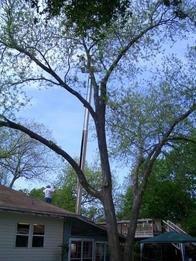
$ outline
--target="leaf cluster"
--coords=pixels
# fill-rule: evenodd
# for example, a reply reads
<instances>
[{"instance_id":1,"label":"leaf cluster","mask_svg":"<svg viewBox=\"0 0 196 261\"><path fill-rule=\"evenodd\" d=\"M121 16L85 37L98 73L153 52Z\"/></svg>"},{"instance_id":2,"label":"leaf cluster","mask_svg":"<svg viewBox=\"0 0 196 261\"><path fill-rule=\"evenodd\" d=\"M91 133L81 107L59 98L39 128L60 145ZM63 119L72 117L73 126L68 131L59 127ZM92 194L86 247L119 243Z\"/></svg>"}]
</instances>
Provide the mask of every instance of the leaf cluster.
<instances>
[{"instance_id":1,"label":"leaf cluster","mask_svg":"<svg viewBox=\"0 0 196 261\"><path fill-rule=\"evenodd\" d=\"M130 0L114 0L110 1L106 0L101 1L97 0L93 1L87 0L74 1L76 0L69 1L65 0L45 0L45 7L41 12L39 6L39 0L30 0L33 8L37 8L38 12L47 14L47 19L50 19L50 17L58 16L63 13L66 17L66 27L74 29L77 34L83 36L89 31L95 35L100 34L103 30L103 28L110 26L113 22L119 18L119 16L124 18L127 12Z\"/></svg>"}]
</instances>

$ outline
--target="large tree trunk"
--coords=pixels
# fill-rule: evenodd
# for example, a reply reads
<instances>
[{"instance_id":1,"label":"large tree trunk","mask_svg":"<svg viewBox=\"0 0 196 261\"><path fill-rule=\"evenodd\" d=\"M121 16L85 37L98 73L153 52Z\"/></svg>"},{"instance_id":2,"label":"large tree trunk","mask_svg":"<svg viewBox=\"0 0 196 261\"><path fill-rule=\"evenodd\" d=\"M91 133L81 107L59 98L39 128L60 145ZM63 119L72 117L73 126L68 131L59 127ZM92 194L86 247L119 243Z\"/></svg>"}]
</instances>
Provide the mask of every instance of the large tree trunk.
<instances>
[{"instance_id":1,"label":"large tree trunk","mask_svg":"<svg viewBox=\"0 0 196 261\"><path fill-rule=\"evenodd\" d=\"M128 232L127 238L125 243L124 252L124 256L123 261L130 261L134 260L133 257L133 247L135 236L135 234L137 226L137 220L139 215L140 205L141 207L141 202L142 198L141 193L138 193L134 198L133 200L132 213L129 227Z\"/></svg>"},{"instance_id":2,"label":"large tree trunk","mask_svg":"<svg viewBox=\"0 0 196 261\"><path fill-rule=\"evenodd\" d=\"M102 175L103 178L102 183L102 201L104 209L106 224L108 240L109 247L110 261L121 261L120 247L119 236L117 229L117 225L114 205L112 195L112 181L111 172L108 153L107 147L105 127L105 102L97 97L97 99L95 100L97 116L97 121L95 122L98 140L98 145L100 156Z\"/></svg>"},{"instance_id":3,"label":"large tree trunk","mask_svg":"<svg viewBox=\"0 0 196 261\"><path fill-rule=\"evenodd\" d=\"M12 188L15 182L18 178L17 176L13 176L13 178L10 183L9 186L9 188Z\"/></svg>"},{"instance_id":4,"label":"large tree trunk","mask_svg":"<svg viewBox=\"0 0 196 261\"><path fill-rule=\"evenodd\" d=\"M123 260L121 258L122 256L120 252L120 246L119 235L118 233L116 220L115 211L113 203L112 196L110 190L108 190L108 188L104 190L104 203L103 201L105 214L107 233L108 237L109 251L110 257L110 261L119 261Z\"/></svg>"}]
</instances>

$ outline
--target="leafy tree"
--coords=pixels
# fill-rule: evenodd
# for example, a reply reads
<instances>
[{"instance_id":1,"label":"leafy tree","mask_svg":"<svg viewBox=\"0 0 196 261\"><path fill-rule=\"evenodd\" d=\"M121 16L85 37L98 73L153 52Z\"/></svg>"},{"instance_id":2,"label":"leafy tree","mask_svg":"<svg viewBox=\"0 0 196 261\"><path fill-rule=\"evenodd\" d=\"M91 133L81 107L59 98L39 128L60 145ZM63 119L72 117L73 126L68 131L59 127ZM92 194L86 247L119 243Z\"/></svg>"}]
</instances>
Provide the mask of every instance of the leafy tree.
<instances>
[{"instance_id":1,"label":"leafy tree","mask_svg":"<svg viewBox=\"0 0 196 261\"><path fill-rule=\"evenodd\" d=\"M194 103L193 92L189 91L194 89L195 81L192 75L188 76L188 72L180 71L180 63L176 60L170 65L168 60L166 71L162 70L156 78L152 86L152 81L146 93L143 89L132 86L121 94L113 92L113 98L110 102L110 113L108 117L110 136L110 144L113 155L128 164L128 161L132 163L131 176L132 207L130 216L132 221L130 224L129 232L131 236L125 247L130 247L134 239L134 235L133 231L135 231L140 208L143 196L147 186L149 178L152 172L154 166L161 155L169 150L171 146L175 146L176 142L180 140L188 140L192 129L193 118L186 119L184 122L180 120L184 110L184 106L188 107ZM146 82L143 86L148 85Z\"/></svg>"},{"instance_id":2,"label":"leafy tree","mask_svg":"<svg viewBox=\"0 0 196 261\"><path fill-rule=\"evenodd\" d=\"M1 183L8 186L12 188L15 182L19 179L23 178L27 180L34 179L39 179L47 173L48 175L51 171L55 171L55 165L51 159L54 157L50 151L44 146L35 140L31 139L28 135L10 129L2 129L0 133L1 147L1 151L4 151L0 158L0 169ZM40 132L40 126L34 124L30 126L39 132Z\"/></svg>"},{"instance_id":3,"label":"leafy tree","mask_svg":"<svg viewBox=\"0 0 196 261\"><path fill-rule=\"evenodd\" d=\"M57 178L54 182L55 190L53 197L52 203L57 206L63 208L72 212L76 212L75 211L77 192L77 179L74 170L67 164L62 173ZM81 213L83 215L95 221L104 220L104 215L102 206L98 200L92 197L84 190L82 190ZM86 165L85 170L85 174L88 180L92 184L96 187L98 187L101 180L101 174L99 170L94 170ZM43 199L43 188L38 189L34 189L29 192L29 195L39 199ZM119 199L117 188L114 189L115 193L114 197L116 204Z\"/></svg>"},{"instance_id":4,"label":"leafy tree","mask_svg":"<svg viewBox=\"0 0 196 261\"><path fill-rule=\"evenodd\" d=\"M64 170L63 169L63 174L60 175L55 183L55 187L57 188L55 195L54 193L53 203L57 205L73 212L75 211L77 192L77 179L74 170L68 165L67 164ZM94 219L98 216L98 213L101 207L99 201L92 197L84 190L82 192L82 199L81 204L82 208L81 213L84 214L90 218L90 217ZM100 182L100 172L98 171L93 170L87 166L85 168L85 173L86 177L91 184L94 184L95 187L98 187ZM95 208L96 211L91 211L94 209L93 206L97 206ZM102 213L101 215L103 215L103 210Z\"/></svg>"},{"instance_id":5,"label":"leafy tree","mask_svg":"<svg viewBox=\"0 0 196 261\"><path fill-rule=\"evenodd\" d=\"M44 196L43 193L43 189L45 188L41 187L43 188L35 188L30 191L26 190L28 191L25 190L25 193L32 197L37 199L42 200Z\"/></svg>"},{"instance_id":6,"label":"leafy tree","mask_svg":"<svg viewBox=\"0 0 196 261\"><path fill-rule=\"evenodd\" d=\"M193 217L196 209L195 194L196 185L195 174L195 143L187 143L178 145L177 148L167 154L164 159L161 159L156 162L153 172L149 180L148 186L144 194L143 202L140 213L140 218L149 218L168 219L174 222L180 223L186 231L195 236L195 223ZM130 214L133 198L130 186L123 197L122 212L118 214L123 218L130 218Z\"/></svg>"},{"instance_id":7,"label":"leafy tree","mask_svg":"<svg viewBox=\"0 0 196 261\"><path fill-rule=\"evenodd\" d=\"M39 14L35 23L35 10L29 8L29 2L16 0L1 3L1 24L0 39L1 61L1 74L0 79L1 87L7 91L9 97L12 89L20 89L30 82L35 84L57 86L72 94L83 106L87 108L93 120L96 133L101 165L101 185L97 187L90 183L74 158L59 146L11 118L5 113L1 116L0 125L22 131L63 157L72 167L75 171L81 184L90 195L100 200L103 205L107 225L108 239L112 261L118 261L122 259L116 221L116 217L112 192L112 177L108 152L106 126L106 113L114 87L118 85L117 89L121 90L131 82L139 69L139 61L152 58L157 50L161 50L161 46L164 41L175 40L178 36L182 37L189 31L193 29L189 19L182 19L174 10L173 5L165 4L161 1L130 1L127 8L131 13L127 19L119 15L113 20L102 27L101 36L96 37L97 24L78 34L78 30L74 30L74 24L77 29L81 19L71 21L68 14L62 12L59 16L49 19L46 27L43 16ZM137 194L133 208L131 224L126 243L123 260L131 260L131 246L133 241L135 229L143 192L145 188L153 166L163 147L175 133L176 127L193 113L194 107L190 98L188 102L184 102L187 106L180 110L178 114L174 114L166 124L162 124L162 134L146 159L143 169L143 176L144 184L141 193ZM84 98L83 78L80 72L81 67L90 76L94 92L93 106ZM191 14L193 7L193 2L189 1L182 9ZM71 22L72 26L65 26ZM186 83L187 76L182 84ZM177 79L182 81L182 76ZM182 97L188 96L183 93ZM159 113L159 103L157 109ZM86 29L86 23L83 28ZM167 104L165 100L166 109Z\"/></svg>"},{"instance_id":8,"label":"leafy tree","mask_svg":"<svg viewBox=\"0 0 196 261\"><path fill-rule=\"evenodd\" d=\"M55 204L66 209L68 209L74 212L75 211L77 192L77 179L74 171L68 164L63 172L64 174L59 176L59 180L56 181L55 186L58 188L57 193L54 194L54 204ZM84 190L82 190L81 210L81 214L82 214L95 221L104 220L104 213L102 205L101 206L100 201L90 195ZM85 170L85 175L89 183L96 187L100 187L101 181L101 174L100 170L95 167L90 167L86 165ZM113 179L113 193L114 203L117 209L119 198L119 189L114 178ZM65 197L61 196L64 193Z\"/></svg>"}]
</instances>

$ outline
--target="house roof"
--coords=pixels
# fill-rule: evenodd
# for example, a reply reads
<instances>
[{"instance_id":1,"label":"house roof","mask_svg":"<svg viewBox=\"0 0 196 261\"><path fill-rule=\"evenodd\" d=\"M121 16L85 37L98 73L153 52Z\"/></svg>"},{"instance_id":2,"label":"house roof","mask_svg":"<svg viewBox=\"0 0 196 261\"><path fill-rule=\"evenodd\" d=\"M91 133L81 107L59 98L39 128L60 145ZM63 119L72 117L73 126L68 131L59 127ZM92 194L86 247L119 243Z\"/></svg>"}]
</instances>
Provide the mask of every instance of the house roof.
<instances>
[{"instance_id":1,"label":"house roof","mask_svg":"<svg viewBox=\"0 0 196 261\"><path fill-rule=\"evenodd\" d=\"M143 240L142 240L139 242L144 244L161 243L181 243L192 242L196 242L196 238L191 236L187 234L180 233L174 232L166 232L157 236Z\"/></svg>"},{"instance_id":2,"label":"house roof","mask_svg":"<svg viewBox=\"0 0 196 261\"><path fill-rule=\"evenodd\" d=\"M67 216L77 216L77 215L73 213L60 208L53 205L40 200L35 199L28 196L25 193L17 191L2 185L0 185L0 210L14 211L31 213L47 215L60 216L64 217Z\"/></svg>"},{"instance_id":3,"label":"house roof","mask_svg":"<svg viewBox=\"0 0 196 261\"><path fill-rule=\"evenodd\" d=\"M25 193L18 191L12 189L2 185L0 185L0 211L13 212L31 214L48 216L53 217L65 218L65 217L69 218L73 218L79 220L88 224L96 228L105 232L106 234L106 229L100 225L95 224L94 222L87 218L68 211L64 209L57 207L53 205L37 199L35 199L26 195Z\"/></svg>"}]
</instances>

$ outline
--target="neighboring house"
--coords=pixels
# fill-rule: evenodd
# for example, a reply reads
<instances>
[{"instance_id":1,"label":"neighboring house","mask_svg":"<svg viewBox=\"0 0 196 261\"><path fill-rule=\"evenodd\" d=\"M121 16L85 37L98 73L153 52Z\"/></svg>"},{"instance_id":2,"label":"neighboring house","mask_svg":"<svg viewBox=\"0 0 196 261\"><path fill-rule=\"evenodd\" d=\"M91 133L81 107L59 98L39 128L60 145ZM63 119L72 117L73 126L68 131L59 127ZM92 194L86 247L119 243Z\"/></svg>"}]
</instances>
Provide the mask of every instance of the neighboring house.
<instances>
[{"instance_id":1,"label":"neighboring house","mask_svg":"<svg viewBox=\"0 0 196 261\"><path fill-rule=\"evenodd\" d=\"M50 204L29 197L25 194L0 185L0 260L5 261L79 261L108 261L107 244L107 237L106 230L102 227L92 222L85 218Z\"/></svg>"}]
</instances>

